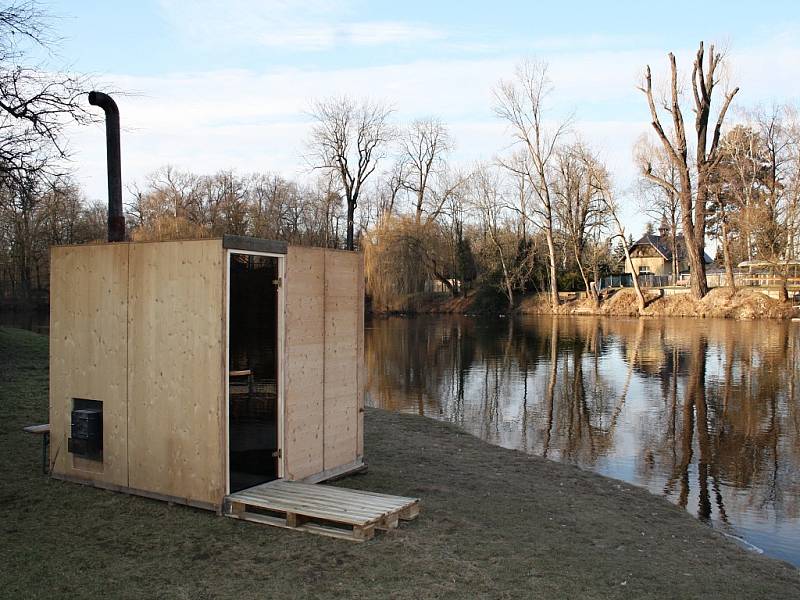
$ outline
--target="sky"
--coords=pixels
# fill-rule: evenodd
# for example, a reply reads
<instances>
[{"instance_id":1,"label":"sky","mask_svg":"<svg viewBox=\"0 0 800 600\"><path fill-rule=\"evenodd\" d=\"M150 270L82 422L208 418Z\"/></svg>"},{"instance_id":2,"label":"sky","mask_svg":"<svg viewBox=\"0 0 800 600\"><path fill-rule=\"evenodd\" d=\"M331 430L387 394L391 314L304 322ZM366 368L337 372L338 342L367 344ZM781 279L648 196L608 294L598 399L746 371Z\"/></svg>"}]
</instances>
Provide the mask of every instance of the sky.
<instances>
[{"instance_id":1,"label":"sky","mask_svg":"<svg viewBox=\"0 0 800 600\"><path fill-rule=\"evenodd\" d=\"M438 117L448 125L456 144L451 159L465 166L509 151L510 132L493 111L493 91L499 80L512 77L515 65L527 57L548 62L553 89L548 101L550 119L573 118L572 134L595 148L610 167L620 195L629 195L637 177L631 150L638 137L650 130L645 96L637 90L645 65L651 64L657 91L668 72L667 52L675 52L681 74L688 80L693 55L701 39L725 49L728 61L722 86L736 85L742 88L732 108L734 120L745 107L800 100L800 2L669 2L463 2L288 0L141 0L137 2L50 1L46 5L57 18L53 27L63 39L54 62L94 75L99 89L117 91L122 123L123 182L126 188L165 164L203 174L231 168L239 172L276 172L299 181L309 177L305 141L311 122L307 112L313 100L344 94L389 102L397 125L422 117ZM90 200L106 198L104 129L101 124L70 130L74 172ZM646 219L632 198L625 212L635 234Z\"/></svg>"}]
</instances>

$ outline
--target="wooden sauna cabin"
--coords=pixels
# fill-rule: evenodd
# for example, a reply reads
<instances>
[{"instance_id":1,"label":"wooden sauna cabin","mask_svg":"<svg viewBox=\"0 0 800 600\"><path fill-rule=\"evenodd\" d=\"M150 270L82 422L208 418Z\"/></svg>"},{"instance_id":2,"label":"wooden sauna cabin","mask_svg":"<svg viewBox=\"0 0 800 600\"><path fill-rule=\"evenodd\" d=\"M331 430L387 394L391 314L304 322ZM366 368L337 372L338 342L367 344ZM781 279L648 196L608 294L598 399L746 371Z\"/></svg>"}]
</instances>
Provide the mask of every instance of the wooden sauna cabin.
<instances>
[{"instance_id":1,"label":"wooden sauna cabin","mask_svg":"<svg viewBox=\"0 0 800 600\"><path fill-rule=\"evenodd\" d=\"M354 252L290 246L286 243L229 235L219 239L154 242L126 242L51 248L50 382L51 473L58 478L220 511L227 495L274 480L317 482L363 468L363 256Z\"/></svg>"}]
</instances>

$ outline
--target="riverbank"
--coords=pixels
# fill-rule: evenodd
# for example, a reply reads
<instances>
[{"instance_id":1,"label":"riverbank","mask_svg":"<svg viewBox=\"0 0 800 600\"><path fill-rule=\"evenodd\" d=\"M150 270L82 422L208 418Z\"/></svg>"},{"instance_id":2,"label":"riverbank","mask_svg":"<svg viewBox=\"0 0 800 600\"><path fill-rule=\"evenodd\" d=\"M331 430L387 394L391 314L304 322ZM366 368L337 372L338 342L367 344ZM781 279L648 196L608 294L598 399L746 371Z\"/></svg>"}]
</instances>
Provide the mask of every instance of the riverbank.
<instances>
[{"instance_id":1,"label":"riverbank","mask_svg":"<svg viewBox=\"0 0 800 600\"><path fill-rule=\"evenodd\" d=\"M753 289L739 289L734 292L726 288L714 288L703 299L697 300L687 293L664 296L651 292L645 294L647 305L643 311L639 312L634 289L623 289L614 293L595 306L588 298L563 298L559 306L552 308L548 294L534 294L520 297L514 312L518 314L530 314L620 316L723 318L743 320L750 319L789 319L800 315L791 303L781 302ZM406 311L392 311L419 314L480 314L503 313L503 305L494 304L486 305L475 292L459 297L452 297L444 295L425 295L409 301Z\"/></svg>"},{"instance_id":2,"label":"riverbank","mask_svg":"<svg viewBox=\"0 0 800 600\"><path fill-rule=\"evenodd\" d=\"M551 307L547 298L540 295L526 298L519 305L518 312L525 314L585 314L605 316L689 317L708 318L727 318L740 320L753 319L789 319L797 314L790 303L781 302L757 291L742 289L733 292L726 288L714 288L701 300L694 299L690 294L678 294L661 297L654 293L645 293L646 307L642 312L638 310L635 292L631 289L624 289L615 293L595 307L589 299L567 300L557 307Z\"/></svg>"},{"instance_id":3,"label":"riverbank","mask_svg":"<svg viewBox=\"0 0 800 600\"><path fill-rule=\"evenodd\" d=\"M0 551L4 557L0 588L11 597L217 598L222 597L384 598L467 597L508 598L663 598L716 597L737 598L800 597L800 572L780 562L749 553L671 504L631 485L485 443L446 424L420 417L367 410L365 443L369 472L340 481L335 485L422 497L423 509L419 519L361 545L220 518L210 513L48 479L39 472L40 440L21 432L21 426L47 420L47 338L24 331L0 328L0 476L3 482L0 501L5 513Z\"/></svg>"}]
</instances>

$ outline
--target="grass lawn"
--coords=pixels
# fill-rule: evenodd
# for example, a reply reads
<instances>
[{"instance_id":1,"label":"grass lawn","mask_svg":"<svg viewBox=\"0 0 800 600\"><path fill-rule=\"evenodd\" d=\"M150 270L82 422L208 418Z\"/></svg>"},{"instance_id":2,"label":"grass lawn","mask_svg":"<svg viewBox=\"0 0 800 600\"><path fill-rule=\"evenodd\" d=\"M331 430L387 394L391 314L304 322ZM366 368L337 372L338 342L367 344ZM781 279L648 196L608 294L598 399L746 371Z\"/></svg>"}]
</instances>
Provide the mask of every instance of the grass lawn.
<instances>
[{"instance_id":1,"label":"grass lawn","mask_svg":"<svg viewBox=\"0 0 800 600\"><path fill-rule=\"evenodd\" d=\"M369 410L366 417L366 455L370 471L341 481L337 485L423 498L421 517L362 545L217 517L212 513L49 479L40 472L40 438L21 432L23 425L47 421L47 338L24 330L0 329L0 596L11 598L359 598L773 598L800 598L800 570L747 552L668 502L624 483L484 443L445 424L423 418Z\"/></svg>"}]
</instances>

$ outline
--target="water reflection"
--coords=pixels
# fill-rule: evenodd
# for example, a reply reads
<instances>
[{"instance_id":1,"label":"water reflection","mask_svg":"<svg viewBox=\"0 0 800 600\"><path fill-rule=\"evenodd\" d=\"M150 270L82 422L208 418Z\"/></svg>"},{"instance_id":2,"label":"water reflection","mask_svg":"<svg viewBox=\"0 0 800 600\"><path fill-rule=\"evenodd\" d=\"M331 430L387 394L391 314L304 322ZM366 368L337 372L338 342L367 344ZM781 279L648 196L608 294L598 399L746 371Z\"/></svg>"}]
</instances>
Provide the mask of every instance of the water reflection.
<instances>
[{"instance_id":1,"label":"water reflection","mask_svg":"<svg viewBox=\"0 0 800 600\"><path fill-rule=\"evenodd\" d=\"M800 566L800 474L800 410L796 393L800 326L790 323L671 319L532 318L485 321L454 317L423 317L412 319L381 319L369 323L366 338L369 401L373 406L445 419L492 443L563 461L641 485L683 507L700 518L771 553Z\"/></svg>"}]
</instances>

